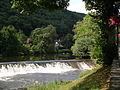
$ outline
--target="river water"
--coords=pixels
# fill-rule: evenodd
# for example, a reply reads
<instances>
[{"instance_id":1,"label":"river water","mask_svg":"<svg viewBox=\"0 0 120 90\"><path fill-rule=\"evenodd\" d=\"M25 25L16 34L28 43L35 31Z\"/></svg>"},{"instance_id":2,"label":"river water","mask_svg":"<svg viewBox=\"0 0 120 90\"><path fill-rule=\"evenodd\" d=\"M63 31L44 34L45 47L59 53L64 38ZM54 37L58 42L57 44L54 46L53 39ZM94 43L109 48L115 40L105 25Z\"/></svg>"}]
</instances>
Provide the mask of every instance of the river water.
<instances>
[{"instance_id":1,"label":"river water","mask_svg":"<svg viewBox=\"0 0 120 90\"><path fill-rule=\"evenodd\" d=\"M36 59L37 60L31 61L25 61L25 60L17 62L1 62L0 65L0 90L17 90L19 88L25 88L29 86L32 86L38 84L46 84L50 82L63 80L70 81L74 80L78 78L79 78L79 74L84 71L92 69L94 66L94 64L90 62L82 62L79 60L46 60L39 61ZM33 58L35 59L35 57Z\"/></svg>"}]
</instances>

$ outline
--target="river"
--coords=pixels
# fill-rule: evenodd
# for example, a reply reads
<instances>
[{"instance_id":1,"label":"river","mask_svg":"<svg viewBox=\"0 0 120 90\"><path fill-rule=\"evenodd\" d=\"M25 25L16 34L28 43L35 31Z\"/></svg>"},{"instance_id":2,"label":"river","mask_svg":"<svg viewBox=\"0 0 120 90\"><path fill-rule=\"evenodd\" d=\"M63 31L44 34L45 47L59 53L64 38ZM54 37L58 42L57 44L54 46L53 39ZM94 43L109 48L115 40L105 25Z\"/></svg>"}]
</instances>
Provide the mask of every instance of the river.
<instances>
[{"instance_id":1,"label":"river","mask_svg":"<svg viewBox=\"0 0 120 90\"><path fill-rule=\"evenodd\" d=\"M3 60L0 64L0 90L17 90L19 88L26 88L26 87L38 84L47 84L47 83L59 80L62 80L71 81L76 79L79 78L79 74L84 71L92 69L94 66L94 65L91 61L89 62L85 62L78 60L63 60L63 58L62 58L58 60L50 60L45 58L41 60L41 58L39 57L30 57L28 58L22 57L20 58L21 57L15 59L10 58L8 59L12 62L7 61L7 59L3 59L6 61L4 63Z\"/></svg>"}]
</instances>

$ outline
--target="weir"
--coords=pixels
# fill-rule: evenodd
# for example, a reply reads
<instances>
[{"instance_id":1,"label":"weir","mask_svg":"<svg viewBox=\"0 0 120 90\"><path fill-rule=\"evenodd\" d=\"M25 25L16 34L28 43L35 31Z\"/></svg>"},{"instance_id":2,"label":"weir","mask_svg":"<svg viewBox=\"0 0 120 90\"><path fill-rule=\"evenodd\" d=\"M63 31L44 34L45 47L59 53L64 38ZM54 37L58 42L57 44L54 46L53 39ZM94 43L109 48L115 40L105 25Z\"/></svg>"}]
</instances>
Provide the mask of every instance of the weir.
<instances>
[{"instance_id":1,"label":"weir","mask_svg":"<svg viewBox=\"0 0 120 90\"><path fill-rule=\"evenodd\" d=\"M21 88L20 85L23 88L27 86L29 86L35 84L37 82L38 84L42 84L51 82L55 80L65 80L69 81L74 80L78 78L80 73L81 72L92 69L94 66L95 65L91 62L83 62L79 60L51 60L47 61L29 61L13 62L1 62L0 65L0 87L4 88L2 89L15 88ZM7 87L3 87L7 85Z\"/></svg>"},{"instance_id":2,"label":"weir","mask_svg":"<svg viewBox=\"0 0 120 90\"><path fill-rule=\"evenodd\" d=\"M63 73L71 71L79 70L84 71L84 70L88 70L92 69L93 65L89 63L82 62L79 60L51 60L47 61L29 61L13 62L4 62L0 63L0 77L11 76L19 74L35 73Z\"/></svg>"}]
</instances>

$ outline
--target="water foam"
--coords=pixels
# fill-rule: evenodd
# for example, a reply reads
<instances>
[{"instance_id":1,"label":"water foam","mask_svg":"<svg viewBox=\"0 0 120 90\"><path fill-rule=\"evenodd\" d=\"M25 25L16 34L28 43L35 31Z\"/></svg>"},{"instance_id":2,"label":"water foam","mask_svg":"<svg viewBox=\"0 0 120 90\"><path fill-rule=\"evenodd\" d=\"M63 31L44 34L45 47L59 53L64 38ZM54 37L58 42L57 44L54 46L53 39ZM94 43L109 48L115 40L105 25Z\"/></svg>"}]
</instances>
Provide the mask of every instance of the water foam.
<instances>
[{"instance_id":1,"label":"water foam","mask_svg":"<svg viewBox=\"0 0 120 90\"><path fill-rule=\"evenodd\" d=\"M32 64L34 63L30 64L24 64L26 63L22 64L13 64L1 65L0 72L0 77L14 76L15 75L21 74L34 73L48 73L55 74L59 74L71 71L80 70L91 70L93 67L89 65L88 65L84 62L75 62L70 64L71 63L59 62L51 62L53 63L38 64ZM75 65L73 64L75 63Z\"/></svg>"},{"instance_id":2,"label":"water foam","mask_svg":"<svg viewBox=\"0 0 120 90\"><path fill-rule=\"evenodd\" d=\"M73 68L65 63L55 62L57 63L52 63L50 64L48 63L44 66L37 64L28 64L24 65L24 66L19 64L18 66L17 64L13 65L9 64L10 65L2 65L2 67L0 69L0 77L11 76L19 74L35 73L65 73L65 72L77 70L76 68Z\"/></svg>"}]
</instances>

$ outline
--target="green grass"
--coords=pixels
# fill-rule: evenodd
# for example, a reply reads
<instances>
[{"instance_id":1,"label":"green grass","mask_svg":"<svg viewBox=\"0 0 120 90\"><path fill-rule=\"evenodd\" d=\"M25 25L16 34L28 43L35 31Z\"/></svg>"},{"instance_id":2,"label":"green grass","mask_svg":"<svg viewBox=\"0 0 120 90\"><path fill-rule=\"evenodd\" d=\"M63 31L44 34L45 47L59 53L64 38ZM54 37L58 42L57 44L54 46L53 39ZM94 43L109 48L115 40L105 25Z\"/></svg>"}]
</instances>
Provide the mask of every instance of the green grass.
<instances>
[{"instance_id":1,"label":"green grass","mask_svg":"<svg viewBox=\"0 0 120 90\"><path fill-rule=\"evenodd\" d=\"M38 85L32 86L27 88L27 90L58 90L58 88L69 83L68 81L55 81L46 85Z\"/></svg>"},{"instance_id":2,"label":"green grass","mask_svg":"<svg viewBox=\"0 0 120 90\"><path fill-rule=\"evenodd\" d=\"M80 74L80 78L76 80L69 82L65 81L61 81L57 82L57 81L50 83L47 85L42 85L44 86L40 85L37 85L33 87L30 87L26 90L107 90L105 89L109 88L109 84L108 82L110 75L110 67L105 67L97 66L95 69L84 72Z\"/></svg>"},{"instance_id":3,"label":"green grass","mask_svg":"<svg viewBox=\"0 0 120 90\"><path fill-rule=\"evenodd\" d=\"M81 74L81 78L73 81L70 83L60 88L59 90L63 90L61 89L64 88L64 90L107 90L105 89L109 88L109 82L108 82L110 75L110 67L100 67L95 69L94 69L90 71L85 72Z\"/></svg>"}]
</instances>

